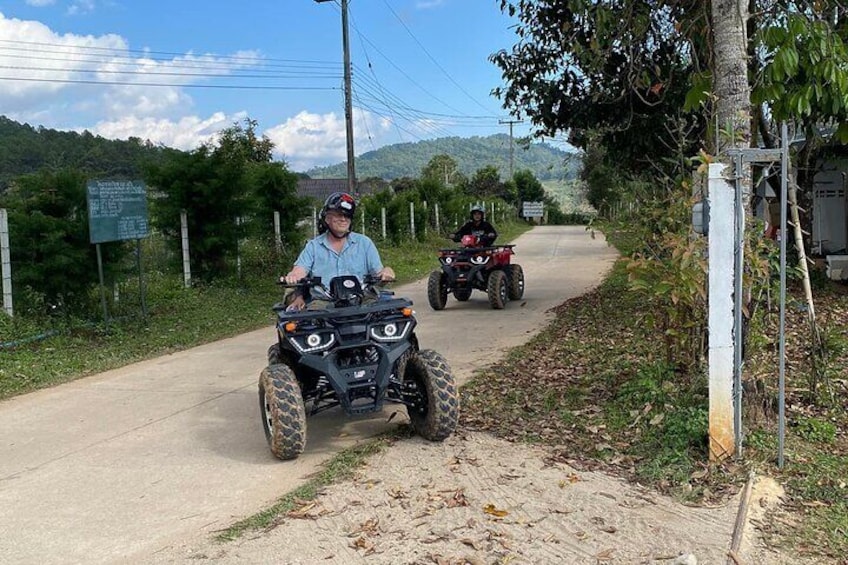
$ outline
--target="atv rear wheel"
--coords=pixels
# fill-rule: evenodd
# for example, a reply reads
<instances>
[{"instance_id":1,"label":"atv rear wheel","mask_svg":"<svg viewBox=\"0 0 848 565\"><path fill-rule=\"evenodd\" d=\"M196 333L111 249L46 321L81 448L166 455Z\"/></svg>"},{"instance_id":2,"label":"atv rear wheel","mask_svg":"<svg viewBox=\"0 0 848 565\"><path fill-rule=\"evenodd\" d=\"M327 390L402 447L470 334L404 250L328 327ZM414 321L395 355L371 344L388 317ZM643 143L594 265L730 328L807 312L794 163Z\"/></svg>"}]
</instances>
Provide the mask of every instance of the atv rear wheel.
<instances>
[{"instance_id":1,"label":"atv rear wheel","mask_svg":"<svg viewBox=\"0 0 848 565\"><path fill-rule=\"evenodd\" d=\"M511 264L509 267L509 281L508 296L510 300L518 300L523 297L525 284L523 270L521 266L516 264Z\"/></svg>"},{"instance_id":2,"label":"atv rear wheel","mask_svg":"<svg viewBox=\"0 0 848 565\"><path fill-rule=\"evenodd\" d=\"M272 453L278 458L284 460L294 459L303 452L306 442L306 421L305 408L300 388L294 374L290 368L282 364L275 364L267 367L261 372L259 382L259 402L265 435Z\"/></svg>"},{"instance_id":3,"label":"atv rear wheel","mask_svg":"<svg viewBox=\"0 0 848 565\"><path fill-rule=\"evenodd\" d=\"M428 300L431 307L435 310L444 310L447 300L447 292L446 275L441 271L434 271L430 273L428 281Z\"/></svg>"},{"instance_id":4,"label":"atv rear wheel","mask_svg":"<svg viewBox=\"0 0 848 565\"><path fill-rule=\"evenodd\" d=\"M459 416L459 397L454 378L446 361L440 354L432 350L422 350L409 357L403 379L417 388L417 397L412 406L407 406L408 414L413 428L417 434L431 441L442 441L451 435L456 429Z\"/></svg>"},{"instance_id":5,"label":"atv rear wheel","mask_svg":"<svg viewBox=\"0 0 848 565\"><path fill-rule=\"evenodd\" d=\"M505 273L501 270L493 270L488 278L487 291L489 302L492 308L497 309L503 309L508 299L507 280Z\"/></svg>"},{"instance_id":6,"label":"atv rear wheel","mask_svg":"<svg viewBox=\"0 0 848 565\"><path fill-rule=\"evenodd\" d=\"M453 290L453 295L457 301L463 302L469 300L472 293L472 288L457 288Z\"/></svg>"}]
</instances>

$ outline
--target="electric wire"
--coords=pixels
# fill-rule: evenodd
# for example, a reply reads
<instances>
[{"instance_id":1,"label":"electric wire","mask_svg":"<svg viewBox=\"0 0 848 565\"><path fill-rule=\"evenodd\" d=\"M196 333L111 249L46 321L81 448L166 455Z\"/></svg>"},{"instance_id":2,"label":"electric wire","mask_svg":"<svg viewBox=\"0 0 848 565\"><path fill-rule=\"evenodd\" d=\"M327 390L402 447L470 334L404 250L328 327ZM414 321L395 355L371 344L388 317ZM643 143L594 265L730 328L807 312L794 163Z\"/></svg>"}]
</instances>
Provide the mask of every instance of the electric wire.
<instances>
[{"instance_id":1,"label":"electric wire","mask_svg":"<svg viewBox=\"0 0 848 565\"><path fill-rule=\"evenodd\" d=\"M364 42L362 34L359 30L358 26L356 26L354 21L354 28L356 31L359 38L361 47L364 54L370 72L382 95L384 89L377 78L377 77L370 59L369 54ZM397 127L397 123L392 112L392 118L391 122L395 127L396 131L401 142L405 141L401 132L400 128ZM350 20L354 20L352 16ZM389 106L390 111L391 113L391 108Z\"/></svg>"},{"instance_id":2,"label":"electric wire","mask_svg":"<svg viewBox=\"0 0 848 565\"><path fill-rule=\"evenodd\" d=\"M85 69L63 68L40 67L7 65L0 65L0 69L76 73L109 74L134 75L137 76L171 76L189 78L218 78L224 76L230 76L241 79L247 78L256 79L294 79L307 78L302 75L287 75L283 74L271 75L240 74L236 75L223 75L219 73L190 73L163 71L133 70L98 69ZM333 79L338 80L341 75L308 75L308 78L323 79Z\"/></svg>"},{"instance_id":3,"label":"electric wire","mask_svg":"<svg viewBox=\"0 0 848 565\"><path fill-rule=\"evenodd\" d=\"M135 53L146 56L150 54L172 57L178 57L197 56L185 53L150 50L143 50L124 48L117 48L97 46L73 45L17 40L0 39L0 44L12 43L12 44L59 48L62 51L48 50L41 50L34 48L29 49L37 52L58 53L69 49L84 51L101 51L123 53ZM237 62L253 62L257 60L268 61L275 63L297 63L323 65L339 65L339 63L330 61L271 58L250 57L242 55L230 55L224 56L212 54L206 54L201 57L215 57L219 62L223 60ZM0 47L4 49L23 50L28 49L17 47ZM131 58L123 55L115 55L122 58Z\"/></svg>"},{"instance_id":4,"label":"electric wire","mask_svg":"<svg viewBox=\"0 0 848 565\"><path fill-rule=\"evenodd\" d=\"M383 2L389 10L401 24L410 36L428 57L445 75L454 85L474 103L488 113L490 110L483 106L478 99L469 94L444 68L430 53L412 32L403 20L398 15L387 1L383 0Z\"/></svg>"},{"instance_id":5,"label":"electric wire","mask_svg":"<svg viewBox=\"0 0 848 565\"><path fill-rule=\"evenodd\" d=\"M342 72L341 63L335 65L336 69L327 66L307 65L277 65L272 68L260 68L240 66L226 66L207 64L189 64L173 63L174 60L130 59L126 60L106 59L78 58L76 53L67 53L75 57L64 56L60 57L51 57L3 52L4 48L0 45L0 59L20 59L38 61L51 61L73 63L96 63L107 64L111 66L119 66L148 67L150 62L160 63L162 67L213 71L218 70L236 73L243 72L276 73L282 70L297 69L314 69L326 72L333 71L340 77ZM309 76L309 73L304 73L304 76Z\"/></svg>"},{"instance_id":6,"label":"electric wire","mask_svg":"<svg viewBox=\"0 0 848 565\"><path fill-rule=\"evenodd\" d=\"M338 87L292 86L259 85L215 84L158 83L144 83L125 81L109 81L78 79L67 79L0 76L0 81L15 81L49 83L97 85L124 86L155 87L190 88L221 89L266 90L299 90L306 91L339 90Z\"/></svg>"}]
</instances>

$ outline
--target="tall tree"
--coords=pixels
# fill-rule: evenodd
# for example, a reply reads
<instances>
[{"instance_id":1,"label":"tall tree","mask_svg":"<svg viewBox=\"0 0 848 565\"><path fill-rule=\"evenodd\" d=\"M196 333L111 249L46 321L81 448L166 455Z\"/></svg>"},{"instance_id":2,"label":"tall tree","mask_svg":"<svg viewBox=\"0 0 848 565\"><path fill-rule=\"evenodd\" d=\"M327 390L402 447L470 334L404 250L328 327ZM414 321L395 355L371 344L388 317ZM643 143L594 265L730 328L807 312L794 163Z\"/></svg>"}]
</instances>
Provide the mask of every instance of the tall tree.
<instances>
[{"instance_id":1,"label":"tall tree","mask_svg":"<svg viewBox=\"0 0 848 565\"><path fill-rule=\"evenodd\" d=\"M713 46L714 57L713 84L713 91L716 107L715 113L719 131L717 154L727 147L743 147L750 144L751 119L751 101L747 62L748 44L746 33L748 17L748 0L712 0Z\"/></svg>"},{"instance_id":2,"label":"tall tree","mask_svg":"<svg viewBox=\"0 0 848 565\"><path fill-rule=\"evenodd\" d=\"M433 157L422 170L421 175L422 179L431 179L436 180L446 186L450 186L453 182L455 176L458 171L458 164L452 157L446 154L440 154Z\"/></svg>"}]
</instances>

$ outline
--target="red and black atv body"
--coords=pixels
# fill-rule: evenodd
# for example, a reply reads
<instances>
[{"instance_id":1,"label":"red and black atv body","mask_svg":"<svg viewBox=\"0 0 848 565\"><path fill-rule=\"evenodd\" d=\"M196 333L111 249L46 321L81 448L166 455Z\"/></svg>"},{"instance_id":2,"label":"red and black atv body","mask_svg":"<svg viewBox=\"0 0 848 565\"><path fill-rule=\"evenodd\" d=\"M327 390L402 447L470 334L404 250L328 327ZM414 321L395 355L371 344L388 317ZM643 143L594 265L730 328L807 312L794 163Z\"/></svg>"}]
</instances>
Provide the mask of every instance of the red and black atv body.
<instances>
[{"instance_id":1,"label":"red and black atv body","mask_svg":"<svg viewBox=\"0 0 848 565\"><path fill-rule=\"evenodd\" d=\"M472 235L462 236L461 247L442 249L438 252L442 269L431 272L428 282L428 301L433 310L443 310L446 304L448 294L452 293L458 301L468 301L474 289L486 292L491 306L496 309L503 309L508 300L517 300L523 297L524 289L524 275L521 266L510 262L514 253L514 245L479 246L479 238Z\"/></svg>"}]
</instances>

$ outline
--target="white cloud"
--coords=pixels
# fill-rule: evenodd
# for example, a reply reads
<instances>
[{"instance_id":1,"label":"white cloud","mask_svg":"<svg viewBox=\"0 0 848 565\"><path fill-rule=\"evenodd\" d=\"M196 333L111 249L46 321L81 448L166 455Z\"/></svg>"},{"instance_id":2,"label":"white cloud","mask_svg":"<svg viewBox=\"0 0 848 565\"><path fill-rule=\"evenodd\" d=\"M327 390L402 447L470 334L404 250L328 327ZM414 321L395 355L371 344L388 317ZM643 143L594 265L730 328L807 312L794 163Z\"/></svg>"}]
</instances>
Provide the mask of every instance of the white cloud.
<instances>
[{"instance_id":1,"label":"white cloud","mask_svg":"<svg viewBox=\"0 0 848 565\"><path fill-rule=\"evenodd\" d=\"M437 7L444 4L444 0L424 0L416 3L416 8L421 9L429 9Z\"/></svg>"},{"instance_id":2,"label":"white cloud","mask_svg":"<svg viewBox=\"0 0 848 565\"><path fill-rule=\"evenodd\" d=\"M51 128L80 131L87 130L107 138L124 139L132 136L184 150L191 150L212 139L218 131L244 119L248 112L229 109L225 112L215 108L198 112L186 86L208 84L218 78L263 62L255 51L239 52L225 58L190 52L180 56L164 58L159 55L131 50L126 40L115 34L97 36L56 33L40 22L6 18L0 11L0 66L25 67L16 71L15 80L3 79L5 72L0 68L0 112L13 120ZM276 157L285 159L293 170L304 171L314 166L338 163L346 159L346 137L344 117L336 113L318 114L303 110L295 116L267 129L266 134L275 144ZM397 133L390 120L354 107L355 147L357 155L380 146ZM427 124L404 123L402 127L411 132L427 132Z\"/></svg>"},{"instance_id":3,"label":"white cloud","mask_svg":"<svg viewBox=\"0 0 848 565\"><path fill-rule=\"evenodd\" d=\"M76 15L88 13L94 11L95 7L95 0L75 0L72 5L68 8L67 13L70 15Z\"/></svg>"},{"instance_id":4,"label":"white cloud","mask_svg":"<svg viewBox=\"0 0 848 565\"><path fill-rule=\"evenodd\" d=\"M132 118L140 119L148 117L178 119L180 115L191 113L193 101L183 87L187 85L202 84L260 62L260 56L254 51L238 52L225 59L205 54L188 53L184 55L167 58L140 55L130 49L125 39L115 34L97 36L56 33L40 22L6 18L0 11L0 66L16 67L15 80L0 80L0 109L12 119L29 122L38 120L39 124L48 127L69 128L99 121L109 122ZM8 74L0 69L0 78Z\"/></svg>"},{"instance_id":5,"label":"white cloud","mask_svg":"<svg viewBox=\"0 0 848 565\"><path fill-rule=\"evenodd\" d=\"M277 156L284 159L292 170L304 171L313 167L338 163L346 160L347 151L345 119L335 113L319 114L302 111L282 124L266 129L265 134L275 145L275 152ZM362 127L354 130L354 145L356 155L372 149L371 142L380 147L381 142L390 131L391 123L366 111L354 108L354 124L361 126L367 124L367 128ZM367 140L370 133L371 141Z\"/></svg>"},{"instance_id":6,"label":"white cloud","mask_svg":"<svg viewBox=\"0 0 848 565\"><path fill-rule=\"evenodd\" d=\"M43 7L51 5L55 3L55 0L26 0L26 4L35 7Z\"/></svg>"},{"instance_id":7,"label":"white cloud","mask_svg":"<svg viewBox=\"0 0 848 565\"><path fill-rule=\"evenodd\" d=\"M86 128L94 134L111 139L126 139L130 137L137 137L154 143L185 150L191 150L214 139L219 131L243 120L247 115L243 113L228 116L222 112L216 112L208 118L202 119L196 116L186 116L174 121L167 119L128 117L112 121L101 121L92 128Z\"/></svg>"}]
</instances>

